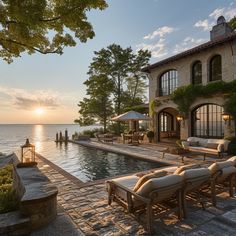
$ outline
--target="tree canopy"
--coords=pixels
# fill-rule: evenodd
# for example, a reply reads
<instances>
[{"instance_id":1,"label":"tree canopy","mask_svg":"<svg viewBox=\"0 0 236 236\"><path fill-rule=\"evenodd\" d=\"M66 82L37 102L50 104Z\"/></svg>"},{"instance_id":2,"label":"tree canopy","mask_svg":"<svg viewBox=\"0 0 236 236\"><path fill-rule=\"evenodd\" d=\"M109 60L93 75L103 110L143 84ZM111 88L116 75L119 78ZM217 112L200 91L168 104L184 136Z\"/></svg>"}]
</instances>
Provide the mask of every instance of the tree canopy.
<instances>
[{"instance_id":1,"label":"tree canopy","mask_svg":"<svg viewBox=\"0 0 236 236\"><path fill-rule=\"evenodd\" d=\"M87 125L87 118L90 113L89 119L92 122L98 121L104 125L104 131L106 129L109 118L113 115L118 115L125 111L129 107L130 107L142 104L145 100L145 94L147 86L146 80L146 76L140 74L141 68L148 65L148 62L151 56L150 52L146 50L140 50L135 54L131 48L132 47L123 48L119 45L113 44L105 48L104 48L99 51L95 52L95 55L89 67L88 76L89 74L89 79L84 83L87 87L87 94L88 98L85 98L78 104L79 108L80 118L75 121L82 125ZM92 121L91 118L95 119Z\"/></svg>"},{"instance_id":2,"label":"tree canopy","mask_svg":"<svg viewBox=\"0 0 236 236\"><path fill-rule=\"evenodd\" d=\"M68 1L52 0L0 0L0 57L10 63L14 57L19 57L22 53L26 52L30 54L37 52L44 54L54 53L61 54L63 53L63 48L67 46L76 46L76 38L82 42L86 42L89 39L93 38L95 34L92 26L87 19L86 12L92 9L97 9L104 10L107 6L105 0L72 0Z\"/></svg>"},{"instance_id":3,"label":"tree canopy","mask_svg":"<svg viewBox=\"0 0 236 236\"><path fill-rule=\"evenodd\" d=\"M229 20L228 24L235 30L236 28L236 16L233 17L233 18Z\"/></svg>"}]
</instances>

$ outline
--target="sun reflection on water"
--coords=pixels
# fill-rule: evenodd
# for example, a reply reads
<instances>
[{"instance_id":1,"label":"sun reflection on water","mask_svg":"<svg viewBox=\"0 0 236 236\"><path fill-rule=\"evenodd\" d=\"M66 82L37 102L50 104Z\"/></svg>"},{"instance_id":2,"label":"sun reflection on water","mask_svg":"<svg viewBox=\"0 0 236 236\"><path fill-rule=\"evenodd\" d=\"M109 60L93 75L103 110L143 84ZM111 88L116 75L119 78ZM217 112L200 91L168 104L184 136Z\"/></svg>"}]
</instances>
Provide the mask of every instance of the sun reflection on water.
<instances>
[{"instance_id":1,"label":"sun reflection on water","mask_svg":"<svg viewBox=\"0 0 236 236\"><path fill-rule=\"evenodd\" d=\"M34 128L33 133L36 151L37 152L43 151L42 150L42 145L44 134L44 129L43 125L35 125Z\"/></svg>"}]
</instances>

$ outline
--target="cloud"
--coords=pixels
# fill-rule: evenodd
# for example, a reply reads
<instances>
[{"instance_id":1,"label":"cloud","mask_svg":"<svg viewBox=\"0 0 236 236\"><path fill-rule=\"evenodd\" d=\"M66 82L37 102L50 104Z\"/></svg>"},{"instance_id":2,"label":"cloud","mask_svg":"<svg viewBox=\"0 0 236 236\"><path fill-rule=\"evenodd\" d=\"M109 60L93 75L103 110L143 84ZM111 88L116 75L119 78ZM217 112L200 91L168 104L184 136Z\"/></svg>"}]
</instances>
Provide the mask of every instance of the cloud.
<instances>
[{"instance_id":1,"label":"cloud","mask_svg":"<svg viewBox=\"0 0 236 236\"><path fill-rule=\"evenodd\" d=\"M168 54L168 53L165 47L165 40L164 38L160 38L156 43L150 44L142 43L138 45L135 46L139 49L136 50L144 49L142 50L147 50L151 51L152 55L152 57L156 58L160 58L163 57Z\"/></svg>"},{"instance_id":2,"label":"cloud","mask_svg":"<svg viewBox=\"0 0 236 236\"><path fill-rule=\"evenodd\" d=\"M147 35L142 38L146 41L142 43L137 45L136 46L137 50L143 49L144 50L149 50L151 53L153 58L158 58L158 59L162 58L167 55L168 55L168 51L166 47L166 39L167 35L177 30L177 29L174 28L169 26L162 26L164 27L159 27L158 29ZM147 43L147 40L153 40L149 43Z\"/></svg>"},{"instance_id":3,"label":"cloud","mask_svg":"<svg viewBox=\"0 0 236 236\"><path fill-rule=\"evenodd\" d=\"M228 7L217 8L209 14L208 18L206 19L197 21L194 25L196 27L202 28L205 31L209 31L212 27L212 26L216 24L216 21L219 16L223 15L226 19L226 22L235 16L236 16L236 8L232 2Z\"/></svg>"},{"instance_id":4,"label":"cloud","mask_svg":"<svg viewBox=\"0 0 236 236\"><path fill-rule=\"evenodd\" d=\"M147 40L151 40L157 37L163 38L166 34L168 34L172 33L175 29L171 27L166 26L162 26L164 27L161 27L149 34L145 36L144 37L143 39Z\"/></svg>"},{"instance_id":5,"label":"cloud","mask_svg":"<svg viewBox=\"0 0 236 236\"><path fill-rule=\"evenodd\" d=\"M207 39L199 38L200 39L195 39L191 37L186 37L183 41L182 43L178 44L176 44L174 49L173 52L175 53L179 53L194 47L203 43L207 41Z\"/></svg>"},{"instance_id":6,"label":"cloud","mask_svg":"<svg viewBox=\"0 0 236 236\"><path fill-rule=\"evenodd\" d=\"M38 107L43 107L50 110L54 109L59 106L59 101L58 103L59 97L56 91L42 91L44 90L31 91L31 92L21 89L12 88L0 87L0 94L11 97L10 104L12 106L18 109L25 110L32 110Z\"/></svg>"},{"instance_id":7,"label":"cloud","mask_svg":"<svg viewBox=\"0 0 236 236\"><path fill-rule=\"evenodd\" d=\"M209 31L212 27L214 24L213 22L209 23L210 22L206 19L204 20L200 20L197 22L196 22L194 26L196 27L200 27L201 28L205 31Z\"/></svg>"}]
</instances>

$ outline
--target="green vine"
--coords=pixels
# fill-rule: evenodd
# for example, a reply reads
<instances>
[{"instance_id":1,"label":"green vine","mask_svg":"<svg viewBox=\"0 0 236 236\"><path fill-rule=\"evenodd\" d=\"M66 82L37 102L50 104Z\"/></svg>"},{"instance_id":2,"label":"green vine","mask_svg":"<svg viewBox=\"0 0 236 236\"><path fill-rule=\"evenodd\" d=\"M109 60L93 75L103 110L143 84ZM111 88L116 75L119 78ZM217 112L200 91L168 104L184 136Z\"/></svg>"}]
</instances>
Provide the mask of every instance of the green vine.
<instances>
[{"instance_id":1,"label":"green vine","mask_svg":"<svg viewBox=\"0 0 236 236\"><path fill-rule=\"evenodd\" d=\"M161 105L162 104L160 100L154 99L156 100L152 100L149 104L150 117L151 116L152 118L155 112L155 107L157 107Z\"/></svg>"},{"instance_id":2,"label":"green vine","mask_svg":"<svg viewBox=\"0 0 236 236\"><path fill-rule=\"evenodd\" d=\"M224 105L225 111L230 113L235 119L236 117L236 92L235 94L236 88L236 80L234 80L230 82L218 81L204 85L193 85L183 86L178 88L172 93L171 98L172 101L177 104L179 112L183 114L187 117L190 109L190 107L198 97L210 97L215 94L219 93L224 95L228 95L227 99Z\"/></svg>"}]
</instances>

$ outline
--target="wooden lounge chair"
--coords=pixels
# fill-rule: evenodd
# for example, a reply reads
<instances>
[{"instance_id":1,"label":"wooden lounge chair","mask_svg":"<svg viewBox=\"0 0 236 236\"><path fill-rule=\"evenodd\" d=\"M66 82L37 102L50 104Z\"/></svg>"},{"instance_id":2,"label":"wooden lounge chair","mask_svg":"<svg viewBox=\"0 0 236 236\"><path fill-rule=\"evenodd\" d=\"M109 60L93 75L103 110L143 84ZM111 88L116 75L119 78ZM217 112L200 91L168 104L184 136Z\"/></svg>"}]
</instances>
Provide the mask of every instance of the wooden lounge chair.
<instances>
[{"instance_id":1,"label":"wooden lounge chair","mask_svg":"<svg viewBox=\"0 0 236 236\"><path fill-rule=\"evenodd\" d=\"M230 198L234 196L234 184L236 176L236 171L235 162L230 160L226 161L220 162L217 162L213 164L209 167L207 168L210 170L211 174L211 193L213 205L216 206L216 196L217 192L216 191L216 187L221 187L217 189L224 189L225 186L228 185Z\"/></svg>"},{"instance_id":2,"label":"wooden lounge chair","mask_svg":"<svg viewBox=\"0 0 236 236\"><path fill-rule=\"evenodd\" d=\"M205 209L204 198L202 191L206 186L209 188L211 180L210 170L207 168L198 168L194 169L187 169L180 173L181 176L183 176L184 183L182 191L182 198L183 214L185 219L187 216L187 207L186 198L188 194L195 194L201 203L203 209Z\"/></svg>"},{"instance_id":3,"label":"wooden lounge chair","mask_svg":"<svg viewBox=\"0 0 236 236\"><path fill-rule=\"evenodd\" d=\"M109 205L114 201L121 205L130 213L138 212L138 210L146 210L147 229L149 233L153 232L153 210L152 208L154 204L160 203L174 196L177 200L178 212L178 217L181 218L182 214L181 191L183 182L182 180L182 176L178 175L169 175L161 177L156 178L152 178L145 182L135 191L134 190L135 186L139 180L139 177L132 175L134 176L130 176L114 179L107 181L108 199L108 203Z\"/></svg>"}]
</instances>

